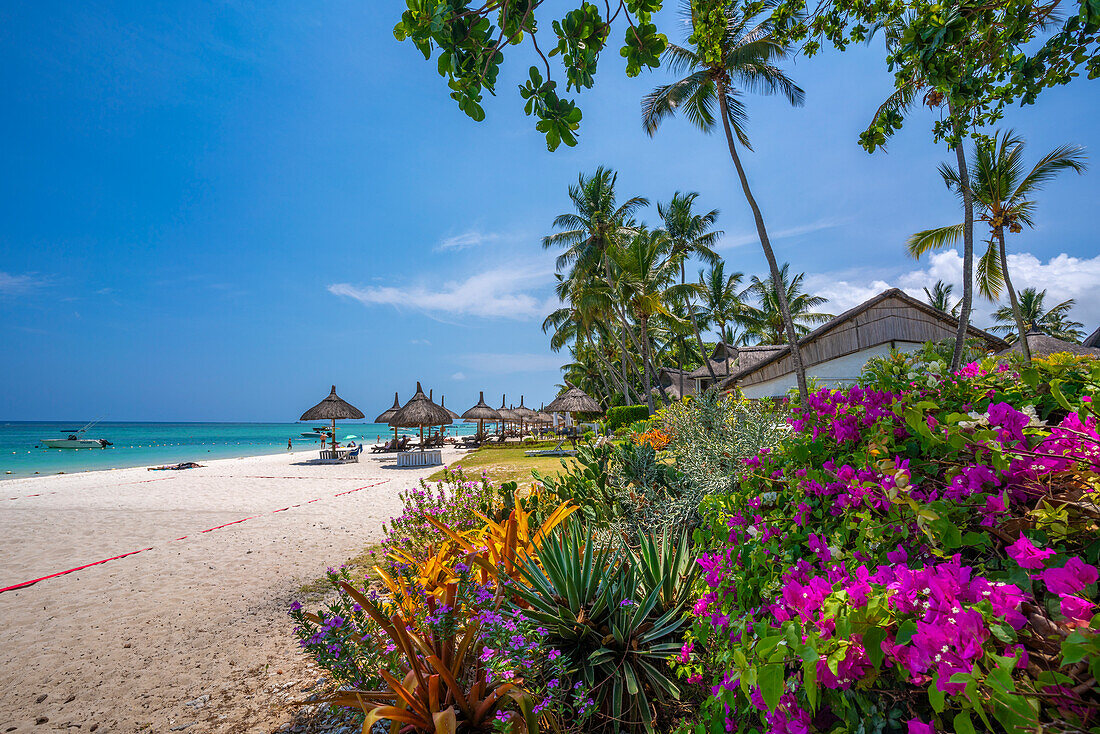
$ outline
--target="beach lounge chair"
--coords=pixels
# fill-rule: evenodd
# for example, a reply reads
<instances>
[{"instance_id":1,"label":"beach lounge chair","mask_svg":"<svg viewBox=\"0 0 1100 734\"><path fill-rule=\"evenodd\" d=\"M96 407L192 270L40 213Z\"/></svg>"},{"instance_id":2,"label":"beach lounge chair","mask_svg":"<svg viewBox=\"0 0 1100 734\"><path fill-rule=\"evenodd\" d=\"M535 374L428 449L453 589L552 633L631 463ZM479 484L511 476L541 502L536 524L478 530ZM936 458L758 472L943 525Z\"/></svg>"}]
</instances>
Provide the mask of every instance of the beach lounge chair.
<instances>
[{"instance_id":1,"label":"beach lounge chair","mask_svg":"<svg viewBox=\"0 0 1100 734\"><path fill-rule=\"evenodd\" d=\"M390 440L381 445L376 445L372 446L371 451L373 453L383 453L396 450L396 447L398 442L395 438L394 440Z\"/></svg>"},{"instance_id":2,"label":"beach lounge chair","mask_svg":"<svg viewBox=\"0 0 1100 734\"><path fill-rule=\"evenodd\" d=\"M341 461L344 462L358 463L360 454L362 453L363 447L362 445L358 445L355 449L342 453L340 457Z\"/></svg>"}]
</instances>

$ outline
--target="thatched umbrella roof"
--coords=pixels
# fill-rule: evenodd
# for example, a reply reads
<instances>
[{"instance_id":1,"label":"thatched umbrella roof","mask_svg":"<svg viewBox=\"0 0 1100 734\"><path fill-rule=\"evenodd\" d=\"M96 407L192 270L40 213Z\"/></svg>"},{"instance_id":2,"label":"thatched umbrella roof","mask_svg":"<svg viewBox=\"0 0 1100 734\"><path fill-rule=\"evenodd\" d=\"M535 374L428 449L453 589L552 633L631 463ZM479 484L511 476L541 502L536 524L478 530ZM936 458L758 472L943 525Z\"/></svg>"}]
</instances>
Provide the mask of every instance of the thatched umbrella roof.
<instances>
[{"instance_id":1,"label":"thatched umbrella roof","mask_svg":"<svg viewBox=\"0 0 1100 734\"><path fill-rule=\"evenodd\" d=\"M462 414L461 418L469 422L487 421L494 422L501 420L500 413L485 403L483 391L479 395L479 402L464 413Z\"/></svg>"},{"instance_id":2,"label":"thatched umbrella roof","mask_svg":"<svg viewBox=\"0 0 1100 734\"><path fill-rule=\"evenodd\" d=\"M393 406L382 413L375 419L374 423L384 423L388 424L389 421L401 406L399 402L398 393L395 391Z\"/></svg>"},{"instance_id":3,"label":"thatched umbrella roof","mask_svg":"<svg viewBox=\"0 0 1100 734\"><path fill-rule=\"evenodd\" d=\"M541 411L536 413L536 417L534 419L538 424L548 425L553 423L553 417Z\"/></svg>"},{"instance_id":4,"label":"thatched umbrella roof","mask_svg":"<svg viewBox=\"0 0 1100 734\"><path fill-rule=\"evenodd\" d=\"M445 407L445 396L441 395L441 399L440 406L444 408L453 420L460 418L459 414Z\"/></svg>"},{"instance_id":5,"label":"thatched umbrella roof","mask_svg":"<svg viewBox=\"0 0 1100 734\"><path fill-rule=\"evenodd\" d=\"M1100 349L1087 347L1079 344L1058 339L1039 331L1034 330L1028 332L1025 336L1030 351L1033 357L1046 356L1057 353L1068 353L1076 355L1100 357ZM1018 339L1012 346L996 354L998 356L1021 352Z\"/></svg>"},{"instance_id":6,"label":"thatched umbrella roof","mask_svg":"<svg viewBox=\"0 0 1100 734\"><path fill-rule=\"evenodd\" d=\"M603 411L598 403L583 391L573 385L568 385L568 389L560 395L545 408L549 412L564 412L568 413L587 412L598 413Z\"/></svg>"},{"instance_id":7,"label":"thatched umbrella roof","mask_svg":"<svg viewBox=\"0 0 1100 734\"><path fill-rule=\"evenodd\" d=\"M416 392L413 397L392 416L388 422L391 427L419 427L451 424L453 420L446 409L434 403L424 394L421 386L418 381Z\"/></svg>"},{"instance_id":8,"label":"thatched umbrella roof","mask_svg":"<svg viewBox=\"0 0 1100 734\"><path fill-rule=\"evenodd\" d=\"M356 408L345 401L338 396L333 384L330 394L319 403L303 413L299 420L304 421L347 419L364 419L364 414Z\"/></svg>"},{"instance_id":9,"label":"thatched umbrella roof","mask_svg":"<svg viewBox=\"0 0 1100 734\"><path fill-rule=\"evenodd\" d=\"M521 402L519 407L514 409L513 411L522 421L529 422L535 417L536 413L535 411L528 408L523 405L524 399L521 394Z\"/></svg>"},{"instance_id":10,"label":"thatched umbrella roof","mask_svg":"<svg viewBox=\"0 0 1100 734\"><path fill-rule=\"evenodd\" d=\"M505 395L502 395L502 404L498 411L501 422L518 423L520 419L513 410L507 409L505 401Z\"/></svg>"}]
</instances>

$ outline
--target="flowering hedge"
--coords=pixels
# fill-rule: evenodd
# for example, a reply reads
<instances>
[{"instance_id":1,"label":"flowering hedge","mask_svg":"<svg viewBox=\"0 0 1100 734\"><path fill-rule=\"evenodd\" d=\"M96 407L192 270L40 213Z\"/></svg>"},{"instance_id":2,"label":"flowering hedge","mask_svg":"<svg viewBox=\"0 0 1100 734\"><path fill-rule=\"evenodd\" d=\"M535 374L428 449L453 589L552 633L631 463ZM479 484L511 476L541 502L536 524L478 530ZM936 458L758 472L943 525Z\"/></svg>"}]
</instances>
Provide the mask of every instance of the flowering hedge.
<instances>
[{"instance_id":1,"label":"flowering hedge","mask_svg":"<svg viewBox=\"0 0 1100 734\"><path fill-rule=\"evenodd\" d=\"M1100 440L1093 398L1100 396L1100 362L1084 359L1037 360L1033 366L972 363L953 376L929 356L898 356L872 364L865 384L838 391L820 390L791 418L791 437L745 461L738 485L727 495L707 502L707 526L695 536L706 548L704 591L694 606L694 629L680 657L681 674L711 686L696 731L831 731L839 727L855 731L970 732L980 729L1072 731L1096 725L1100 704L1100 615L1094 614L1100 542Z\"/></svg>"}]
</instances>

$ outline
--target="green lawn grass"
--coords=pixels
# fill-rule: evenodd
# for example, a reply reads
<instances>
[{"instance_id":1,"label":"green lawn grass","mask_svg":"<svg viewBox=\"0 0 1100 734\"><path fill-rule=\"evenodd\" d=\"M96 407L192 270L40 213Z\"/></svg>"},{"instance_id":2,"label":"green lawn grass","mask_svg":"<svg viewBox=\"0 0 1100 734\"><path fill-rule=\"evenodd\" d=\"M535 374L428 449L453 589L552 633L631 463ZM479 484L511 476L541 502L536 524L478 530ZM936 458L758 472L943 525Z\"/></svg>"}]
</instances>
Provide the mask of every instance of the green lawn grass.
<instances>
[{"instance_id":1,"label":"green lawn grass","mask_svg":"<svg viewBox=\"0 0 1100 734\"><path fill-rule=\"evenodd\" d=\"M453 466L461 466L468 475L477 476L484 470L494 483L517 481L522 484L531 480L531 470L536 469L545 474L562 470L562 460L572 463L573 459L566 457L525 457L525 451L531 450L531 446L500 447L482 448L464 455L453 462ZM437 481L444 476L441 470L428 477L428 481Z\"/></svg>"}]
</instances>

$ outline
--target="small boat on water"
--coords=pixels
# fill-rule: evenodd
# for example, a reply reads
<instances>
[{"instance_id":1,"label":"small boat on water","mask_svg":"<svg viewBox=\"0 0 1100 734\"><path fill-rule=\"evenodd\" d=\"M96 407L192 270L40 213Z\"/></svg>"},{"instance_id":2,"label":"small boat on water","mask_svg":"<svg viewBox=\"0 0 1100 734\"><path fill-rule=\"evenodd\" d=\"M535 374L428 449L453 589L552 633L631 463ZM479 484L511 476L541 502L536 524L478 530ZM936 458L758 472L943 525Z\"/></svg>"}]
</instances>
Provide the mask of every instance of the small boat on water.
<instances>
[{"instance_id":1,"label":"small boat on water","mask_svg":"<svg viewBox=\"0 0 1100 734\"><path fill-rule=\"evenodd\" d=\"M66 438L60 439L42 439L41 443L47 448L70 449L95 448L104 449L114 444L104 439L95 439L83 437L84 433L98 422L98 420L90 423L81 428L62 432L68 434Z\"/></svg>"},{"instance_id":2,"label":"small boat on water","mask_svg":"<svg viewBox=\"0 0 1100 734\"><path fill-rule=\"evenodd\" d=\"M307 438L330 438L332 428L326 426L315 427L312 431L306 432L302 432L299 436Z\"/></svg>"}]
</instances>

